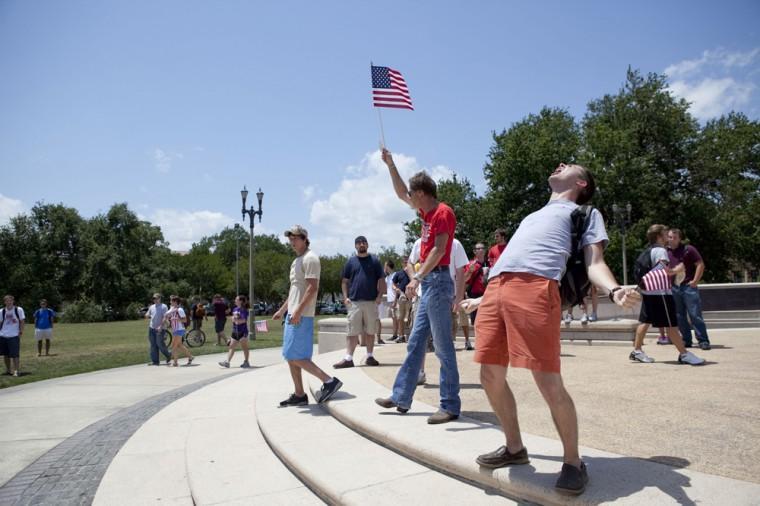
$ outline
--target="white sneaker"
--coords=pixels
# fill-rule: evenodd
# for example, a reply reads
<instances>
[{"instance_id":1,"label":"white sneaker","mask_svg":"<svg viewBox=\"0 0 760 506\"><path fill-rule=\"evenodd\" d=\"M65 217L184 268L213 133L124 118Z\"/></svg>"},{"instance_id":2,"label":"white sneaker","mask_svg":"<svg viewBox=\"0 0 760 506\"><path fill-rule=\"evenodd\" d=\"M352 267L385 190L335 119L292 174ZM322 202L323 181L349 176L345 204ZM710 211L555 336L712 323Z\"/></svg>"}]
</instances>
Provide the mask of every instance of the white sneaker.
<instances>
[{"instance_id":1,"label":"white sneaker","mask_svg":"<svg viewBox=\"0 0 760 506\"><path fill-rule=\"evenodd\" d=\"M692 365L701 365L705 363L705 360L695 355L692 352L688 351L687 352L680 354L678 358L678 362L687 364Z\"/></svg>"},{"instance_id":2,"label":"white sneaker","mask_svg":"<svg viewBox=\"0 0 760 506\"><path fill-rule=\"evenodd\" d=\"M640 350L633 350L629 356L630 360L639 362L644 363L652 363L656 361L647 355L647 354Z\"/></svg>"},{"instance_id":3,"label":"white sneaker","mask_svg":"<svg viewBox=\"0 0 760 506\"><path fill-rule=\"evenodd\" d=\"M418 378L417 385L424 385L426 382L426 376L424 371L420 371Z\"/></svg>"},{"instance_id":4,"label":"white sneaker","mask_svg":"<svg viewBox=\"0 0 760 506\"><path fill-rule=\"evenodd\" d=\"M598 318L596 313L591 313L593 314L589 315L588 320L590 322L595 322L599 319Z\"/></svg>"},{"instance_id":5,"label":"white sneaker","mask_svg":"<svg viewBox=\"0 0 760 506\"><path fill-rule=\"evenodd\" d=\"M585 313L583 313L582 317L581 315L580 323L584 325L588 323L589 322L589 318L587 314Z\"/></svg>"},{"instance_id":6,"label":"white sneaker","mask_svg":"<svg viewBox=\"0 0 760 506\"><path fill-rule=\"evenodd\" d=\"M573 318L571 314L567 313L564 318L564 323L569 325L573 320Z\"/></svg>"}]
</instances>

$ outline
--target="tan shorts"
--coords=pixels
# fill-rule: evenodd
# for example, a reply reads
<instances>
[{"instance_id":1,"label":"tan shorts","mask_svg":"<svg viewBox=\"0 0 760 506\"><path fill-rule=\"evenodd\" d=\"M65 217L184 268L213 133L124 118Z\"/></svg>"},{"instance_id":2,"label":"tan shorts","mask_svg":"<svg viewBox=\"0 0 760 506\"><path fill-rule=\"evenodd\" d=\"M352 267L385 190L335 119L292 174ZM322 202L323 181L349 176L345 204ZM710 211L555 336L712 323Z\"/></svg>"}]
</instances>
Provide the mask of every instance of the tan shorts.
<instances>
[{"instance_id":1,"label":"tan shorts","mask_svg":"<svg viewBox=\"0 0 760 506\"><path fill-rule=\"evenodd\" d=\"M455 339L458 327L466 325L469 326L469 317L463 309L460 308L456 311L452 311L452 335Z\"/></svg>"},{"instance_id":2,"label":"tan shorts","mask_svg":"<svg viewBox=\"0 0 760 506\"><path fill-rule=\"evenodd\" d=\"M364 333L374 335L376 331L376 323L379 318L378 311L378 305L373 301L352 301L348 309L347 315L348 319L348 328L347 332L348 336L357 336Z\"/></svg>"},{"instance_id":3,"label":"tan shorts","mask_svg":"<svg viewBox=\"0 0 760 506\"><path fill-rule=\"evenodd\" d=\"M536 371L560 373L560 328L561 304L557 281L526 273L504 273L489 282L478 310L475 326L478 339L478 345L473 361L483 364L511 365Z\"/></svg>"},{"instance_id":4,"label":"tan shorts","mask_svg":"<svg viewBox=\"0 0 760 506\"><path fill-rule=\"evenodd\" d=\"M396 318L401 320L405 323L408 323L411 309L411 302L404 296L400 296L397 300L395 311L394 309Z\"/></svg>"}]
</instances>

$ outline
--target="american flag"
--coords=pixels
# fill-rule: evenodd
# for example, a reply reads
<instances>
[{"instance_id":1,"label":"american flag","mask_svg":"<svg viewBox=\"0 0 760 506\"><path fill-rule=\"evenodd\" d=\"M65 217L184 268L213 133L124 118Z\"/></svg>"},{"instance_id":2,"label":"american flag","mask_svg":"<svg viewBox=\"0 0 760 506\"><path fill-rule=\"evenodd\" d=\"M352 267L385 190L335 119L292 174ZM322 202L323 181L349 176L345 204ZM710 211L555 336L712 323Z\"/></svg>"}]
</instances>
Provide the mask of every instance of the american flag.
<instances>
[{"instance_id":1,"label":"american flag","mask_svg":"<svg viewBox=\"0 0 760 506\"><path fill-rule=\"evenodd\" d=\"M267 320L257 320L255 323L255 328L256 332L264 332L264 333L269 331L268 327Z\"/></svg>"},{"instance_id":2,"label":"american flag","mask_svg":"<svg viewBox=\"0 0 760 506\"><path fill-rule=\"evenodd\" d=\"M371 66L373 102L374 107L402 108L412 110L414 110L407 85L401 73L393 69L387 67Z\"/></svg>"},{"instance_id":3,"label":"american flag","mask_svg":"<svg viewBox=\"0 0 760 506\"><path fill-rule=\"evenodd\" d=\"M645 291L669 291L672 287L671 277L668 275L666 270L660 266L650 271L642 277L641 283L642 283Z\"/></svg>"}]
</instances>

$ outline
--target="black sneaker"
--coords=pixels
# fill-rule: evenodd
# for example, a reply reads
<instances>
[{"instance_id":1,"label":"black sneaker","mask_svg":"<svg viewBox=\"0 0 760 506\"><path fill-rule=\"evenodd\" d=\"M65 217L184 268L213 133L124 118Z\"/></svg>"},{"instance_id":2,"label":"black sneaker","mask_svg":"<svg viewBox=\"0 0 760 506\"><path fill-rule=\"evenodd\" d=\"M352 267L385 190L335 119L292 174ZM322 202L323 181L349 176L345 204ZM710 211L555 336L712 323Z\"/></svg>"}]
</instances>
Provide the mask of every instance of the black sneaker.
<instances>
[{"instance_id":1,"label":"black sneaker","mask_svg":"<svg viewBox=\"0 0 760 506\"><path fill-rule=\"evenodd\" d=\"M354 367L354 363L353 360L342 359L342 360L332 366L336 369L349 368Z\"/></svg>"},{"instance_id":2,"label":"black sneaker","mask_svg":"<svg viewBox=\"0 0 760 506\"><path fill-rule=\"evenodd\" d=\"M343 384L337 377L333 377L329 382L323 383L317 401L319 404L323 403L327 401L341 388Z\"/></svg>"},{"instance_id":3,"label":"black sneaker","mask_svg":"<svg viewBox=\"0 0 760 506\"><path fill-rule=\"evenodd\" d=\"M474 349L474 348L470 342L471 341L466 341L465 344L465 350L468 351L473 351Z\"/></svg>"},{"instance_id":4,"label":"black sneaker","mask_svg":"<svg viewBox=\"0 0 760 506\"><path fill-rule=\"evenodd\" d=\"M706 351L709 350L711 350L711 346L709 342L704 341L699 343L699 348Z\"/></svg>"},{"instance_id":5,"label":"black sneaker","mask_svg":"<svg viewBox=\"0 0 760 506\"><path fill-rule=\"evenodd\" d=\"M563 462L563 464L560 475L555 485L558 492L569 495L579 495L585 491L585 487L588 482L588 476L585 463L582 462L580 469L572 465Z\"/></svg>"},{"instance_id":6,"label":"black sneaker","mask_svg":"<svg viewBox=\"0 0 760 506\"><path fill-rule=\"evenodd\" d=\"M506 446L502 446L494 451L478 456L476 461L480 466L492 469L494 469L510 465L515 465L528 464L530 461L528 457L527 449L525 447L514 454L510 453Z\"/></svg>"},{"instance_id":7,"label":"black sneaker","mask_svg":"<svg viewBox=\"0 0 760 506\"><path fill-rule=\"evenodd\" d=\"M369 366L378 366L380 365L378 361L372 356L368 357L367 357L365 361L365 364Z\"/></svg>"},{"instance_id":8,"label":"black sneaker","mask_svg":"<svg viewBox=\"0 0 760 506\"><path fill-rule=\"evenodd\" d=\"M308 398L306 394L302 396L296 396L295 394L291 394L288 399L281 401L279 404L280 407L301 406L308 405Z\"/></svg>"}]
</instances>

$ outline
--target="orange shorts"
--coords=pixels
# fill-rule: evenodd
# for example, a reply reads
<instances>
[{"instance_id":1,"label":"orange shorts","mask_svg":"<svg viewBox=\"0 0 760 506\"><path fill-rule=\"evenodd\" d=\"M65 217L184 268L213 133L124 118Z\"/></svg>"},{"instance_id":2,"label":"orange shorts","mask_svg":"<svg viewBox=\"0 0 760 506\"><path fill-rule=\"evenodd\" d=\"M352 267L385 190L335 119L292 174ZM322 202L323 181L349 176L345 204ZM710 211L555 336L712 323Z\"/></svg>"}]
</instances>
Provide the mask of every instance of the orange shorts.
<instances>
[{"instance_id":1,"label":"orange shorts","mask_svg":"<svg viewBox=\"0 0 760 506\"><path fill-rule=\"evenodd\" d=\"M477 347L474 357L475 362L486 364L510 365L537 371L560 373L560 332L561 304L557 281L526 273L504 273L489 281L478 311L475 324Z\"/></svg>"}]
</instances>

